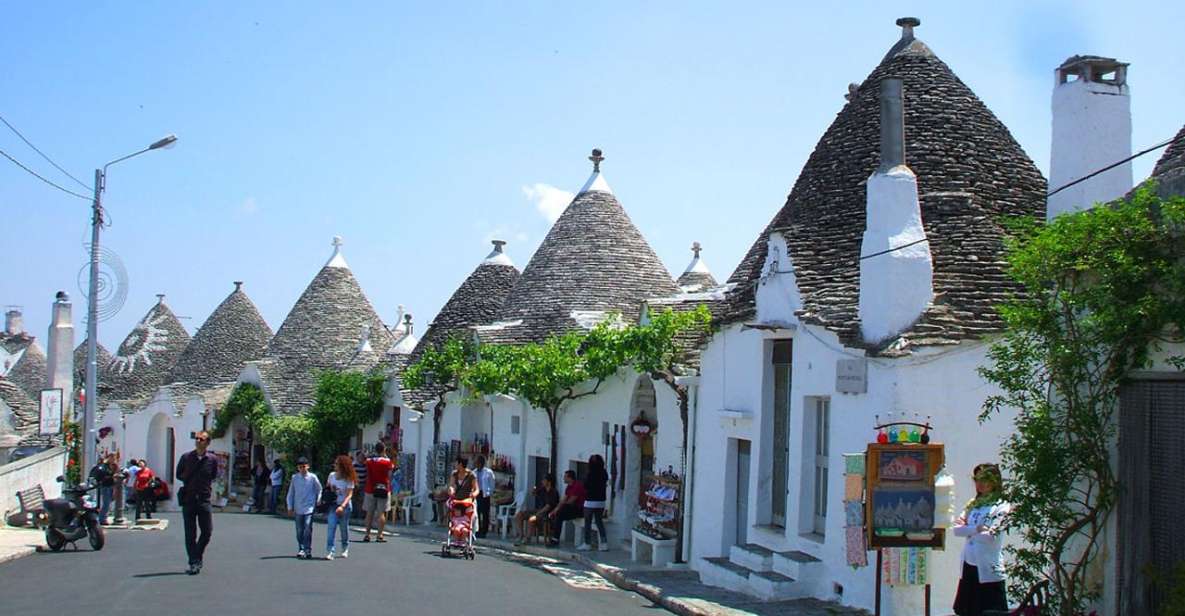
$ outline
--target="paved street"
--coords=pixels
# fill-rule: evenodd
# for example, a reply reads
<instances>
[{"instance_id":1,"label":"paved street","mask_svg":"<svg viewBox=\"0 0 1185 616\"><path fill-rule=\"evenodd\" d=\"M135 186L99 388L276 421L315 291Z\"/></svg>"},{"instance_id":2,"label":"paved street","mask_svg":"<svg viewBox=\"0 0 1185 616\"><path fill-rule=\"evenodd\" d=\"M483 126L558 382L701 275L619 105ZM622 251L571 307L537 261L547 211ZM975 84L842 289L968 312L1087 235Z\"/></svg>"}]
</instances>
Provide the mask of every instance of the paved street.
<instances>
[{"instance_id":1,"label":"paved street","mask_svg":"<svg viewBox=\"0 0 1185 616\"><path fill-rule=\"evenodd\" d=\"M397 613L404 615L501 613L546 614L561 608L565 616L612 614L653 614L659 609L638 595L620 590L574 564L500 552L480 553L475 561L440 558L438 543L410 537L394 537L385 544L352 542L349 560L296 560L291 520L240 514L216 514L214 540L207 552L205 570L198 576L186 576L181 517L167 514L171 524L166 531L112 531L106 548L97 554L82 546L77 552L40 553L0 565L0 604L5 614L68 613L118 614L201 613L216 609L245 614L321 614L344 610L348 613ZM323 555L326 527L319 523L314 530L315 552Z\"/></svg>"}]
</instances>

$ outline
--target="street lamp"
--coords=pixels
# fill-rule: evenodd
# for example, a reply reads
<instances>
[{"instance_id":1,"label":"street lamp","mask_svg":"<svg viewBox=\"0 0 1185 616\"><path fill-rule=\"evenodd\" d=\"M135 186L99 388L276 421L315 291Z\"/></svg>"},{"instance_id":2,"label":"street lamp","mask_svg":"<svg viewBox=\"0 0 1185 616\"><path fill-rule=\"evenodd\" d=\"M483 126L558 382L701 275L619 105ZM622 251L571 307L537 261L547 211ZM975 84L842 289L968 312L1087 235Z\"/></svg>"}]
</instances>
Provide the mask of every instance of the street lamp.
<instances>
[{"instance_id":1,"label":"street lamp","mask_svg":"<svg viewBox=\"0 0 1185 616\"><path fill-rule=\"evenodd\" d=\"M103 224L103 211L101 199L105 186L107 169L112 165L150 151L172 146L177 140L176 135L170 134L154 142L144 149L108 162L100 169L95 169L94 192L92 206L92 236L89 269L87 327L87 356L85 386L84 415L81 429L82 449L82 463L81 470L83 478L94 463L93 423L97 407L97 342L99 254L100 231Z\"/></svg>"}]
</instances>

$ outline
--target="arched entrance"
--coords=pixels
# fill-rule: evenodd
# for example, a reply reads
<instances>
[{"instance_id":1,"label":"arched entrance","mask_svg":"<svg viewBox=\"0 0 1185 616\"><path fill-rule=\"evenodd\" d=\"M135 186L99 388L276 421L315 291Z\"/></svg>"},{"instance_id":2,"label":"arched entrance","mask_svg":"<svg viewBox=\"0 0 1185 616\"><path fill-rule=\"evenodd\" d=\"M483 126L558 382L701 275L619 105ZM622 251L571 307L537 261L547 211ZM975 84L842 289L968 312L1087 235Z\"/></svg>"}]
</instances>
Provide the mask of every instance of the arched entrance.
<instances>
[{"instance_id":1,"label":"arched entrance","mask_svg":"<svg viewBox=\"0 0 1185 616\"><path fill-rule=\"evenodd\" d=\"M625 490L623 503L625 514L623 521L628 527L633 527L637 521L637 513L640 508L644 486L649 483L648 479L654 472L654 436L657 431L656 393L652 380L643 374L637 381L631 399L630 415L627 430L625 449L626 457L624 469L625 475ZM639 438L630 428L638 419L644 419L650 423L652 427L650 439Z\"/></svg>"},{"instance_id":2,"label":"arched entrance","mask_svg":"<svg viewBox=\"0 0 1185 616\"><path fill-rule=\"evenodd\" d=\"M145 458L157 476L172 486L174 479L173 475L175 468L175 435L168 416L164 413L158 413L150 420L145 451Z\"/></svg>"}]
</instances>

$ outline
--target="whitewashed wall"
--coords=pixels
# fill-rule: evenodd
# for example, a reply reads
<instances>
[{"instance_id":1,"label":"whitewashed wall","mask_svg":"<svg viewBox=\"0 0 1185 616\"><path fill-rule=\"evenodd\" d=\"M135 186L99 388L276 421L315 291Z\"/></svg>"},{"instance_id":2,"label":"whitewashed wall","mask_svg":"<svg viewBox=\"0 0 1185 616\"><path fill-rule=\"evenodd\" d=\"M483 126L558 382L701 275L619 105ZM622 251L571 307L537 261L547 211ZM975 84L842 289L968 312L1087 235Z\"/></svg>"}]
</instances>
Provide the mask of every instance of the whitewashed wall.
<instances>
[{"instance_id":1,"label":"whitewashed wall","mask_svg":"<svg viewBox=\"0 0 1185 616\"><path fill-rule=\"evenodd\" d=\"M20 510L17 492L40 485L44 491L46 499L61 497L61 484L55 480L64 474L68 451L62 447L56 447L21 460L0 466L0 525L3 525L9 514Z\"/></svg>"},{"instance_id":2,"label":"whitewashed wall","mask_svg":"<svg viewBox=\"0 0 1185 616\"><path fill-rule=\"evenodd\" d=\"M834 583L843 585L843 603L871 609L874 601L874 570L870 567L854 570L846 564L843 531L843 452L861 452L874 437L874 415L905 411L932 415L934 442L947 443L947 468L958 481L958 503L973 490L969 477L974 464L997 460L999 444L1011 430L1011 417L999 417L981 426L977 418L984 400L995 392L975 372L985 361L985 345L965 345L941 352L941 357L923 354L895 361L880 359L869 361L867 394L839 394L835 387L836 361L860 354L850 349L842 353L835 335L808 325L776 334L742 329L734 325L717 334L705 349L698 404L697 457L692 546L693 566L702 566L702 557L727 555L736 535L736 438L752 441L747 530L749 541L777 551L800 550L823 560L823 572L810 592L821 599L836 599ZM790 445L786 528L769 526L771 444L761 435L771 433L772 389L769 344L775 336L794 338L790 419ZM803 463L813 413L803 413L806 400L822 395L831 399L828 513L824 540L809 534L812 511L806 510L813 474ZM951 605L957 581L960 540L948 535L948 551L934 553L934 605ZM916 614L922 612L922 589L885 587L886 614Z\"/></svg>"}]
</instances>

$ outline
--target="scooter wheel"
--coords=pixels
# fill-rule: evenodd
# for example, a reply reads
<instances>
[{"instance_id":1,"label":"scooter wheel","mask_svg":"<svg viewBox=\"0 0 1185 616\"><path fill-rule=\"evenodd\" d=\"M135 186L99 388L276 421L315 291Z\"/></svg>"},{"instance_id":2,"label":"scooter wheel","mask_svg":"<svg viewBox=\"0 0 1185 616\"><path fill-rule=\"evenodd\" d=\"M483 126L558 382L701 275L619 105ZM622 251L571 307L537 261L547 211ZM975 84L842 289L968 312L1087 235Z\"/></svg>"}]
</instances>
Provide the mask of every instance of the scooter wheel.
<instances>
[{"instance_id":1,"label":"scooter wheel","mask_svg":"<svg viewBox=\"0 0 1185 616\"><path fill-rule=\"evenodd\" d=\"M88 537L90 545L94 551L101 551L105 544L105 530L97 523L88 529Z\"/></svg>"},{"instance_id":2,"label":"scooter wheel","mask_svg":"<svg viewBox=\"0 0 1185 616\"><path fill-rule=\"evenodd\" d=\"M56 552L60 551L64 548L66 541L64 537L57 533L52 531L46 531L46 541L47 545L52 551Z\"/></svg>"}]
</instances>

